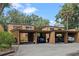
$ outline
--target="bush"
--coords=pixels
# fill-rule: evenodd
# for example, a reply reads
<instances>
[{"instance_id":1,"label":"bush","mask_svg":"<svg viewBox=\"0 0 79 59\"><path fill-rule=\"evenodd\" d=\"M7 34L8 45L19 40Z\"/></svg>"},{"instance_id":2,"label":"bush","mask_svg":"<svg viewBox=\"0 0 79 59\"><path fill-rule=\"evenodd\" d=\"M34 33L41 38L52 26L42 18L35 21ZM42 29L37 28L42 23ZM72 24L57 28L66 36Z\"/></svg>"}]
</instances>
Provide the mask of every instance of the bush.
<instances>
[{"instance_id":1,"label":"bush","mask_svg":"<svg viewBox=\"0 0 79 59\"><path fill-rule=\"evenodd\" d=\"M0 48L9 48L11 46L8 44L2 44L1 43Z\"/></svg>"},{"instance_id":2,"label":"bush","mask_svg":"<svg viewBox=\"0 0 79 59\"><path fill-rule=\"evenodd\" d=\"M0 47L7 48L7 47L11 47L11 46L15 41L15 39L11 33L5 32L0 32Z\"/></svg>"}]
</instances>

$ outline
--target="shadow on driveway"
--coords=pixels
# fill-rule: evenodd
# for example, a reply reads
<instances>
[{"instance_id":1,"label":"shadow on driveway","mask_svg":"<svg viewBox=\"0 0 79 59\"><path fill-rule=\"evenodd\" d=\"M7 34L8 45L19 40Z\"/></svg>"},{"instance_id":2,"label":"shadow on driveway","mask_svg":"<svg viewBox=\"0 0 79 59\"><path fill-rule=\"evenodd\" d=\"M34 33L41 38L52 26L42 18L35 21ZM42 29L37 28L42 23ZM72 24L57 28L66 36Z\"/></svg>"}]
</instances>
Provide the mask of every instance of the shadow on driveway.
<instances>
[{"instance_id":1,"label":"shadow on driveway","mask_svg":"<svg viewBox=\"0 0 79 59\"><path fill-rule=\"evenodd\" d=\"M67 56L79 56L79 50L73 53L67 54Z\"/></svg>"}]
</instances>

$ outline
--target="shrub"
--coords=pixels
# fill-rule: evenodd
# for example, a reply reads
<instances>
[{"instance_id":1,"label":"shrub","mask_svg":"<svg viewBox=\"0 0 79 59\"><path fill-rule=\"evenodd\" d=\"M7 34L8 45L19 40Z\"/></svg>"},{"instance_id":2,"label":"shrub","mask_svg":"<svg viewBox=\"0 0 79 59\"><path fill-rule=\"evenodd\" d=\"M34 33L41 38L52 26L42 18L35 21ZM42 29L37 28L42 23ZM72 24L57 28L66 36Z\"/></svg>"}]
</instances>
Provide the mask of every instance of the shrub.
<instances>
[{"instance_id":1,"label":"shrub","mask_svg":"<svg viewBox=\"0 0 79 59\"><path fill-rule=\"evenodd\" d=\"M11 46L15 41L15 39L11 33L5 32L0 32L0 47L1 47L5 48L9 46L10 48Z\"/></svg>"},{"instance_id":2,"label":"shrub","mask_svg":"<svg viewBox=\"0 0 79 59\"><path fill-rule=\"evenodd\" d=\"M11 46L8 44L2 44L1 43L0 48L9 48Z\"/></svg>"}]
</instances>

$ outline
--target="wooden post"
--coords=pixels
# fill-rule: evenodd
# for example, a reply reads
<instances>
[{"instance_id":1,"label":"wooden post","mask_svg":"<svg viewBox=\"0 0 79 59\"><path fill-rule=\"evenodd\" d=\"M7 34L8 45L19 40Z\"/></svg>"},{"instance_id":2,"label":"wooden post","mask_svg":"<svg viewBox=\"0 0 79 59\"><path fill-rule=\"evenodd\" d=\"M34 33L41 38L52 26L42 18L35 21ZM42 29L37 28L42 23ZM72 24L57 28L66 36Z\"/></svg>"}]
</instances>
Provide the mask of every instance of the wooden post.
<instances>
[{"instance_id":1,"label":"wooden post","mask_svg":"<svg viewBox=\"0 0 79 59\"><path fill-rule=\"evenodd\" d=\"M37 33L34 33L34 41L36 45L37 43Z\"/></svg>"},{"instance_id":2,"label":"wooden post","mask_svg":"<svg viewBox=\"0 0 79 59\"><path fill-rule=\"evenodd\" d=\"M68 33L67 31L64 35L64 43L68 43Z\"/></svg>"},{"instance_id":3,"label":"wooden post","mask_svg":"<svg viewBox=\"0 0 79 59\"><path fill-rule=\"evenodd\" d=\"M79 32L77 32L75 38L76 36L76 42L79 43Z\"/></svg>"},{"instance_id":4,"label":"wooden post","mask_svg":"<svg viewBox=\"0 0 79 59\"><path fill-rule=\"evenodd\" d=\"M50 33L49 43L54 44L55 44L55 31L54 31Z\"/></svg>"},{"instance_id":5,"label":"wooden post","mask_svg":"<svg viewBox=\"0 0 79 59\"><path fill-rule=\"evenodd\" d=\"M49 33L46 33L46 43L48 43L49 35Z\"/></svg>"},{"instance_id":6,"label":"wooden post","mask_svg":"<svg viewBox=\"0 0 79 59\"><path fill-rule=\"evenodd\" d=\"M17 39L17 44L20 44L20 32L18 30L17 34L18 32Z\"/></svg>"}]
</instances>

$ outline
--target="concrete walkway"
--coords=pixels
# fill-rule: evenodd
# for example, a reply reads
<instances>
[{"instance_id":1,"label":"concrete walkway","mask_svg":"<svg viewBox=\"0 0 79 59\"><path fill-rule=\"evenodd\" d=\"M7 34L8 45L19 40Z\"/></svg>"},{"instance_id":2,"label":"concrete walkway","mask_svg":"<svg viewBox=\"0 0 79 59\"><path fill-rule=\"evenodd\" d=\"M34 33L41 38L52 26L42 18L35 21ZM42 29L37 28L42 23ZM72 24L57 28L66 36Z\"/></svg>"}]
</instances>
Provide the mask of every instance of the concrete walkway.
<instances>
[{"instance_id":1,"label":"concrete walkway","mask_svg":"<svg viewBox=\"0 0 79 59\"><path fill-rule=\"evenodd\" d=\"M74 53L77 53L78 56L79 54L76 52L79 52L79 43L70 43L66 44L62 43L54 44L49 44L45 43L47 44L28 44L20 45L18 50L15 55L18 56L61 56L70 55L74 55Z\"/></svg>"}]
</instances>

